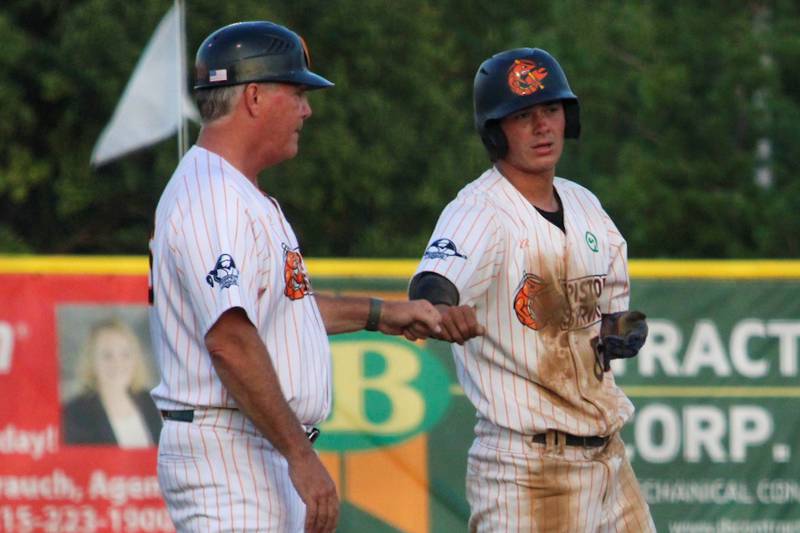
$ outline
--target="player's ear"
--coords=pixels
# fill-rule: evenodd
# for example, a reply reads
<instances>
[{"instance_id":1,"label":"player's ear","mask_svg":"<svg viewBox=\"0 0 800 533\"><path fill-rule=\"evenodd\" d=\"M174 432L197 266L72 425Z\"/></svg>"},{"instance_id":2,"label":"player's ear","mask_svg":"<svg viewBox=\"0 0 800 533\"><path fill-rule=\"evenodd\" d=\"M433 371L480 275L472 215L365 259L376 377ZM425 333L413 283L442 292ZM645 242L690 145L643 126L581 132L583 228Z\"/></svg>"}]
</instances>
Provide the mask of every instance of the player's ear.
<instances>
[{"instance_id":1,"label":"player's ear","mask_svg":"<svg viewBox=\"0 0 800 533\"><path fill-rule=\"evenodd\" d=\"M265 100L265 94L260 85L256 83L250 83L245 85L242 97L242 102L249 115L256 117L261 113Z\"/></svg>"}]
</instances>

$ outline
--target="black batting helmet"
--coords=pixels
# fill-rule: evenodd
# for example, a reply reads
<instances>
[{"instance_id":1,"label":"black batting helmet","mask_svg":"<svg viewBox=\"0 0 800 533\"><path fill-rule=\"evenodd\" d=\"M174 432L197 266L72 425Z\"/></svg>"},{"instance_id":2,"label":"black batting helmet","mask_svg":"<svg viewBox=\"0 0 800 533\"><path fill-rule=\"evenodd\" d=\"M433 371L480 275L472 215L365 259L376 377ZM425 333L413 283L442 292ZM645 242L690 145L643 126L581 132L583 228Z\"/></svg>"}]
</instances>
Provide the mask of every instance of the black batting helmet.
<instances>
[{"instance_id":1,"label":"black batting helmet","mask_svg":"<svg viewBox=\"0 0 800 533\"><path fill-rule=\"evenodd\" d=\"M515 112L537 104L558 101L563 101L566 121L565 130L565 138L576 138L580 135L579 104L578 99L569 86L565 73L554 57L544 50L537 48L519 48L497 53L482 63L477 71L474 82L474 109L475 125L480 136L489 153L491 160L495 161L505 156L508 148L507 140L498 123L501 119Z\"/></svg>"},{"instance_id":2,"label":"black batting helmet","mask_svg":"<svg viewBox=\"0 0 800 533\"><path fill-rule=\"evenodd\" d=\"M307 48L301 37L289 29L269 21L251 21L231 24L215 31L204 40L197 52L195 64L196 73L194 89L198 90L256 82L278 82L303 85L311 89L319 89L333 86L333 83L309 70L310 62Z\"/></svg>"}]
</instances>

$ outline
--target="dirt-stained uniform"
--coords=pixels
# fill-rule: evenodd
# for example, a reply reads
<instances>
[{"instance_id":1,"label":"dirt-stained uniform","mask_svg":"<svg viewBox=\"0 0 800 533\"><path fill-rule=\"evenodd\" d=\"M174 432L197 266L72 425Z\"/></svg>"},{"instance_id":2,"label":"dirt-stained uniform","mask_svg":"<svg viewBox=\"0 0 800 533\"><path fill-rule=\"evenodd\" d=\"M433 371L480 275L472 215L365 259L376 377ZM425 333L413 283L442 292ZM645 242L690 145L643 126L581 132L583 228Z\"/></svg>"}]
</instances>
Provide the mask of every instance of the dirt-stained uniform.
<instances>
[{"instance_id":1,"label":"dirt-stained uniform","mask_svg":"<svg viewBox=\"0 0 800 533\"><path fill-rule=\"evenodd\" d=\"M594 348L604 316L629 310L629 286L626 242L593 193L577 183L555 176L551 182L563 216L563 229L535 206L494 166L464 188L442 212L414 279L429 271L444 277L457 288L460 306L471 306L486 333L452 346L458 379L477 412L476 437L468 453L467 496L471 508L470 531L540 531L544 532L653 531L654 526L618 433L635 410ZM540 75L528 92L516 91L526 96L545 87L560 73L564 90L552 97L542 96L545 103L572 95L556 61L538 49L521 49L505 54L525 58L508 60L509 81L521 64ZM515 104L519 108L539 103L534 101ZM500 116L516 110L507 106Z\"/></svg>"}]
</instances>

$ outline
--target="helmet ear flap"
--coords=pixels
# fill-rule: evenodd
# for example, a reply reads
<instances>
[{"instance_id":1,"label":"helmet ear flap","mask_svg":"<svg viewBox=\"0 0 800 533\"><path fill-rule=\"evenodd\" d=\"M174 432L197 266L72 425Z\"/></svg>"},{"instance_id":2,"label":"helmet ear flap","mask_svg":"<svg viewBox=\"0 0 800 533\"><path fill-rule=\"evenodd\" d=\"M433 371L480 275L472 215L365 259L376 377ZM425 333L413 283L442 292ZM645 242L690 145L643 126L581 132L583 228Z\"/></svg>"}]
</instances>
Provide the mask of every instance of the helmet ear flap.
<instances>
[{"instance_id":1,"label":"helmet ear flap","mask_svg":"<svg viewBox=\"0 0 800 533\"><path fill-rule=\"evenodd\" d=\"M508 149L508 145L506 137L498 121L496 120L488 120L481 133L481 139L488 152L491 161L494 162L505 157Z\"/></svg>"},{"instance_id":2,"label":"helmet ear flap","mask_svg":"<svg viewBox=\"0 0 800 533\"><path fill-rule=\"evenodd\" d=\"M563 104L565 113L565 119L566 125L564 134L565 138L571 138L576 139L579 137L581 129L580 122L580 108L577 99L575 100L564 100Z\"/></svg>"}]
</instances>

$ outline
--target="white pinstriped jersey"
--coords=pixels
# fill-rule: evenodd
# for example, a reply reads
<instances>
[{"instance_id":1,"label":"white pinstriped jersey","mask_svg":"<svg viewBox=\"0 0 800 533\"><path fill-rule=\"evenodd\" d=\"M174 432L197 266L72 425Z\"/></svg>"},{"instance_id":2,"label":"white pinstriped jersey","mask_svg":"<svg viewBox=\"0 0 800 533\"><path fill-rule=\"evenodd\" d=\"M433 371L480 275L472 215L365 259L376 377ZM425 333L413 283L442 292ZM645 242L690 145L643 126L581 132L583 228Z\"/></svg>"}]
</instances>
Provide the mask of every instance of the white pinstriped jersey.
<instances>
[{"instance_id":1,"label":"white pinstriped jersey","mask_svg":"<svg viewBox=\"0 0 800 533\"><path fill-rule=\"evenodd\" d=\"M195 407L235 407L235 403L216 374L204 342L204 336L225 310L241 306L256 327L269 352L285 397L302 424L316 424L328 417L331 401L331 376L329 344L322 318L312 292L294 233L275 200L267 196L223 158L195 145L185 155L166 187L157 207L151 250L152 257L151 280L154 301L149 315L154 352L161 371L161 381L151 394L160 409L183 409Z\"/></svg>"},{"instance_id":2,"label":"white pinstriped jersey","mask_svg":"<svg viewBox=\"0 0 800 533\"><path fill-rule=\"evenodd\" d=\"M481 418L523 434L544 433L548 428L578 435L610 435L617 431L633 413L633 405L616 385L611 372L602 372L590 341L599 334L601 314L627 310L629 298L626 242L593 194L580 185L558 177L553 181L564 209L565 233L544 218L495 167L462 189L442 213L417 272L431 271L447 277L460 291L460 304L475 306L478 321L486 327L486 335L469 340L464 346L452 345L459 381Z\"/></svg>"}]
</instances>

